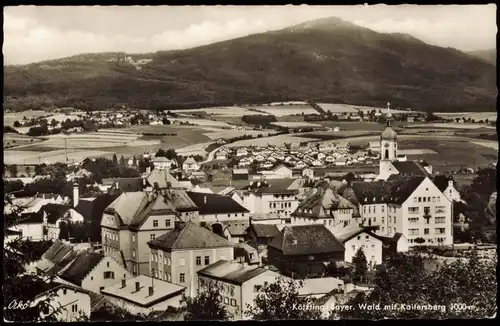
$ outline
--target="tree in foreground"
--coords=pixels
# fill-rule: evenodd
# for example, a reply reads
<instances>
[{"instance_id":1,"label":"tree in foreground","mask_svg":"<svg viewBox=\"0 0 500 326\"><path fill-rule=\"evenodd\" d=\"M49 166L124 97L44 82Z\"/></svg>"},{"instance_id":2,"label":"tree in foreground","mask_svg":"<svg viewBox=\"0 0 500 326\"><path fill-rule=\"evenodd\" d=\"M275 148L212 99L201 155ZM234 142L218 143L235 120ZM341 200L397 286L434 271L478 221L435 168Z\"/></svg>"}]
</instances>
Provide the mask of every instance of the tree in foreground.
<instances>
[{"instance_id":1,"label":"tree in foreground","mask_svg":"<svg viewBox=\"0 0 500 326\"><path fill-rule=\"evenodd\" d=\"M332 314L331 318L352 318L375 319L391 318L395 319L412 318L427 318L431 319L454 318L490 318L496 313L496 291L497 287L495 262L486 260L480 260L473 251L467 261L459 259L450 264L446 264L436 268L428 268L427 259L417 254L396 254L388 258L377 270L375 285L373 290L364 296L357 296L347 303L361 309ZM424 307L434 307L434 309L417 308L403 309L398 308L401 303L417 305ZM362 309L363 304L372 305L379 304L381 309Z\"/></svg>"},{"instance_id":2,"label":"tree in foreground","mask_svg":"<svg viewBox=\"0 0 500 326\"><path fill-rule=\"evenodd\" d=\"M362 248L359 248L352 260L352 262L354 265L354 281L364 281L366 278L367 271L368 269L368 265L366 257Z\"/></svg>"},{"instance_id":3,"label":"tree in foreground","mask_svg":"<svg viewBox=\"0 0 500 326\"><path fill-rule=\"evenodd\" d=\"M275 282L264 287L262 293L258 294L252 306L248 306L246 314L254 320L301 320L320 319L321 315L321 311L312 309L309 309L313 303L311 298L298 295L302 285L301 281L279 277Z\"/></svg>"},{"instance_id":4,"label":"tree in foreground","mask_svg":"<svg viewBox=\"0 0 500 326\"><path fill-rule=\"evenodd\" d=\"M221 299L219 289L216 287L212 287L203 291L199 291L198 295L193 298L185 296L182 301L184 305L183 308L186 311L185 320L229 320L231 316L224 305Z\"/></svg>"}]
</instances>

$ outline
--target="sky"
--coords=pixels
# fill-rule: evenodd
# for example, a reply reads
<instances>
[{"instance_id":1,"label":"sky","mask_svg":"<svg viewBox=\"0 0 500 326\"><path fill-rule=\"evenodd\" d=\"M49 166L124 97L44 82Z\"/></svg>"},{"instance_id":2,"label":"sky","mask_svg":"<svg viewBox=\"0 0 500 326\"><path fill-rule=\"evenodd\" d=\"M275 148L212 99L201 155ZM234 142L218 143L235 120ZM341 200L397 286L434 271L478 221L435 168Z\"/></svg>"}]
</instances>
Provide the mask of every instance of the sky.
<instances>
[{"instance_id":1,"label":"sky","mask_svg":"<svg viewBox=\"0 0 500 326\"><path fill-rule=\"evenodd\" d=\"M81 53L112 52L142 53L189 48L257 33L280 29L311 20L334 16L382 33L407 33L427 43L444 47L451 47L464 51L471 51L496 48L496 4L484 5L408 5L390 6L386 5L334 6L174 6L68 6L64 7L46 6L16 6L4 7L4 42L3 46L4 64L24 64L65 57Z\"/></svg>"}]
</instances>

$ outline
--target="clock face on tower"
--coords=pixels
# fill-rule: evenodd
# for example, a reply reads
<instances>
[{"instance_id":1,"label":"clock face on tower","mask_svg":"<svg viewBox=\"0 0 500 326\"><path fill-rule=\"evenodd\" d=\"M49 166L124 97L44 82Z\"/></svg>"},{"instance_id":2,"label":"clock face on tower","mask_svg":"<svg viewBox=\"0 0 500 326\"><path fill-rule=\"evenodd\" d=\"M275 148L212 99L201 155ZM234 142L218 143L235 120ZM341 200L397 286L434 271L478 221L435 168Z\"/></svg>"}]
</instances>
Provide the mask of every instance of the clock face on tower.
<instances>
[{"instance_id":1,"label":"clock face on tower","mask_svg":"<svg viewBox=\"0 0 500 326\"><path fill-rule=\"evenodd\" d=\"M389 144L387 143L385 143L385 148L388 148L389 146Z\"/></svg>"}]
</instances>

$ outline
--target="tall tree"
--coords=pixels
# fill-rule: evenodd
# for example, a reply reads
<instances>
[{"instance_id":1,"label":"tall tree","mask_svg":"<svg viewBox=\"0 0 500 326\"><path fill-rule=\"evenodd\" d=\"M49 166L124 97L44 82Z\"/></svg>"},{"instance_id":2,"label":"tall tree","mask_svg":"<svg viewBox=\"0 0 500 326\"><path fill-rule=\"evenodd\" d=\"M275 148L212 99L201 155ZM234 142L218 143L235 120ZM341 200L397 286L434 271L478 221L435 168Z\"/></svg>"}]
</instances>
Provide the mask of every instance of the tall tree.
<instances>
[{"instance_id":1,"label":"tall tree","mask_svg":"<svg viewBox=\"0 0 500 326\"><path fill-rule=\"evenodd\" d=\"M479 260L474 252L470 256L468 262L458 259L450 264L439 265L429 269L428 260L417 253L409 254L399 253L389 257L378 269L374 288L367 296L355 298L347 304L358 306L363 304L372 305L379 305L380 309L358 309L351 311L339 313L335 312L331 315L347 318L366 318L371 319L392 318L396 319L409 318L483 318L492 317L496 311L496 267L494 261ZM410 304L428 307L430 306L436 309L421 309L413 307L401 310L401 304Z\"/></svg>"},{"instance_id":2,"label":"tall tree","mask_svg":"<svg viewBox=\"0 0 500 326\"><path fill-rule=\"evenodd\" d=\"M220 321L227 320L231 317L229 313L221 300L219 289L215 286L210 288L204 288L204 290L200 291L197 296L193 298L184 296L183 301L183 309L186 311L185 320L215 320Z\"/></svg>"},{"instance_id":3,"label":"tall tree","mask_svg":"<svg viewBox=\"0 0 500 326\"><path fill-rule=\"evenodd\" d=\"M367 269L368 271L367 261L366 257L362 248L359 248L352 260L352 262L354 265L354 280L357 281L363 281L366 279Z\"/></svg>"},{"instance_id":4,"label":"tall tree","mask_svg":"<svg viewBox=\"0 0 500 326\"><path fill-rule=\"evenodd\" d=\"M112 161L115 165L118 164L118 161L116 153L114 153L112 159Z\"/></svg>"},{"instance_id":5,"label":"tall tree","mask_svg":"<svg viewBox=\"0 0 500 326\"><path fill-rule=\"evenodd\" d=\"M126 165L126 161L123 155L121 155L119 163L121 166L125 166Z\"/></svg>"},{"instance_id":6,"label":"tall tree","mask_svg":"<svg viewBox=\"0 0 500 326\"><path fill-rule=\"evenodd\" d=\"M313 309L307 309L312 303L312 299L308 297L300 296L298 292L303 283L296 280L279 277L275 282L265 286L262 293L258 294L254 301L254 305L247 307L247 315L255 320L306 320L319 319L321 315L320 311Z\"/></svg>"}]
</instances>

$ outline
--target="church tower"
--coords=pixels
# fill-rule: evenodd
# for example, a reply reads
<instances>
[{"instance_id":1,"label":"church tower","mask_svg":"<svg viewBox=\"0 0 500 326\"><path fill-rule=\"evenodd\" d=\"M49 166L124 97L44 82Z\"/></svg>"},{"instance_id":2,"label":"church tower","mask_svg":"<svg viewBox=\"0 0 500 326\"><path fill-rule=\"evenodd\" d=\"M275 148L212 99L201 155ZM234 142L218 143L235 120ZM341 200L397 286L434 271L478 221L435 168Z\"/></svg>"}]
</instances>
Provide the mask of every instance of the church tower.
<instances>
[{"instance_id":1,"label":"church tower","mask_svg":"<svg viewBox=\"0 0 500 326\"><path fill-rule=\"evenodd\" d=\"M380 145L381 155L379 169L379 174L382 175L392 174L392 170L393 168L391 162L396 161L397 159L397 135L395 131L391 128L393 122L393 118L390 109L390 103L387 103L387 108L386 121L387 125L384 131L382 132L380 140Z\"/></svg>"}]
</instances>

